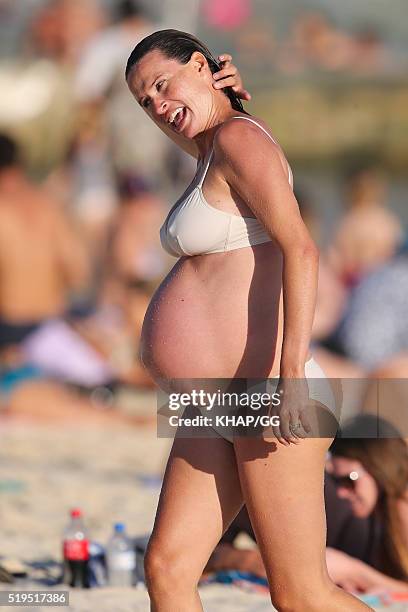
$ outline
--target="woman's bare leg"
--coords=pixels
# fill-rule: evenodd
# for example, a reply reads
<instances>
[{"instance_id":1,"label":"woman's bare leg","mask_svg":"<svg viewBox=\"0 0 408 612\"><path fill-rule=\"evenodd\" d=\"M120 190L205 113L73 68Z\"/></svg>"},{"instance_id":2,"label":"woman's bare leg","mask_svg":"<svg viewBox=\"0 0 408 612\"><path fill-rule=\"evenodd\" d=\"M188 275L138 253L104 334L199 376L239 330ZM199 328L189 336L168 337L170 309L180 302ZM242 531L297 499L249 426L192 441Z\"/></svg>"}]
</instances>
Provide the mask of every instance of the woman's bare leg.
<instances>
[{"instance_id":1,"label":"woman's bare leg","mask_svg":"<svg viewBox=\"0 0 408 612\"><path fill-rule=\"evenodd\" d=\"M151 603L151 612L199 612L203 610L197 588L198 582L212 552L224 532L242 507L242 496L233 445L221 437L213 438L175 438L167 463L154 526L145 557L145 575Z\"/></svg>"},{"instance_id":2,"label":"woman's bare leg","mask_svg":"<svg viewBox=\"0 0 408 612\"><path fill-rule=\"evenodd\" d=\"M324 468L326 452L331 442L328 438L305 438L297 445L284 446L278 443L266 441L259 438L234 438L234 446L243 495L266 569L270 587L272 604L280 611L303 612L346 612L369 610L361 601L336 586L328 575L325 556L326 544L326 527L324 497Z\"/></svg>"}]
</instances>

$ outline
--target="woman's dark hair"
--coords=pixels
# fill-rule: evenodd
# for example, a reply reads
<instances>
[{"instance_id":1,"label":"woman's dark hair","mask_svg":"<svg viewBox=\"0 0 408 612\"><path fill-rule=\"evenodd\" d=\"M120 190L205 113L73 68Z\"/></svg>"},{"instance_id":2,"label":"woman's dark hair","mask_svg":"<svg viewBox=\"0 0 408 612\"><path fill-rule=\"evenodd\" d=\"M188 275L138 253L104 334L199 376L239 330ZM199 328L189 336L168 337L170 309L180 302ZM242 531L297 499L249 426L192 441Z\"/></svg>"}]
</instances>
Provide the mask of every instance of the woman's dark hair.
<instances>
[{"instance_id":1,"label":"woman's dark hair","mask_svg":"<svg viewBox=\"0 0 408 612\"><path fill-rule=\"evenodd\" d=\"M382 570L389 575L402 580L408 580L408 549L402 534L402 527L398 510L399 501L405 498L408 486L408 449L405 441L395 426L388 421L376 415L368 413L362 413L352 419L341 428L341 437L336 437L329 449L333 457L342 457L359 461L376 482L379 492L379 497L376 510L380 517L383 525L382 550Z\"/></svg>"},{"instance_id":2,"label":"woman's dark hair","mask_svg":"<svg viewBox=\"0 0 408 612\"><path fill-rule=\"evenodd\" d=\"M184 65L188 62L195 51L202 53L206 59L212 74L222 69L219 63L213 56L208 48L199 40L191 34L172 29L166 29L157 31L146 37L138 43L131 53L128 59L125 72L125 78L128 79L130 73L136 64L149 52L155 50L159 50L167 57L171 59L175 59ZM231 103L232 108L241 112L245 112L241 101L231 87L227 87L222 90L229 99Z\"/></svg>"}]
</instances>

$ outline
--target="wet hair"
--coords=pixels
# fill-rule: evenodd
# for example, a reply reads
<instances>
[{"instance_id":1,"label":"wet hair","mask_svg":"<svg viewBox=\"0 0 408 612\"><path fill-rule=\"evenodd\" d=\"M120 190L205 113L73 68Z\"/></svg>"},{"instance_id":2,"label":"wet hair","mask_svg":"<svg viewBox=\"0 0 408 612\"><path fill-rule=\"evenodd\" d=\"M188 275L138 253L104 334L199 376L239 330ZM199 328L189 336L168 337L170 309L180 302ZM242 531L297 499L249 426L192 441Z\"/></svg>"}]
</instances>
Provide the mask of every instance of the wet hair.
<instances>
[{"instance_id":1,"label":"wet hair","mask_svg":"<svg viewBox=\"0 0 408 612\"><path fill-rule=\"evenodd\" d=\"M408 549L402 536L402 528L398 512L398 502L406 493L408 486L408 449L405 441L396 427L385 419L371 413L362 413L355 417L341 428L341 437L336 437L329 450L333 457L340 457L359 461L376 482L379 493L376 510L382 522L383 530L381 545L382 571L395 578L402 580L408 580Z\"/></svg>"},{"instance_id":2,"label":"wet hair","mask_svg":"<svg viewBox=\"0 0 408 612\"><path fill-rule=\"evenodd\" d=\"M18 163L19 159L18 148L16 143L11 137L4 133L0 133L0 173L4 170L14 166Z\"/></svg>"},{"instance_id":3,"label":"wet hair","mask_svg":"<svg viewBox=\"0 0 408 612\"><path fill-rule=\"evenodd\" d=\"M216 60L207 46L194 36L188 33L172 29L166 29L157 31L146 37L138 43L131 53L128 59L125 72L126 81L135 65L150 51L159 50L170 59L175 59L184 64L188 63L193 53L197 51L203 54L207 61L210 69L213 74L221 69L220 63ZM231 87L227 87L222 90L229 99L233 109L245 113L242 102Z\"/></svg>"}]
</instances>

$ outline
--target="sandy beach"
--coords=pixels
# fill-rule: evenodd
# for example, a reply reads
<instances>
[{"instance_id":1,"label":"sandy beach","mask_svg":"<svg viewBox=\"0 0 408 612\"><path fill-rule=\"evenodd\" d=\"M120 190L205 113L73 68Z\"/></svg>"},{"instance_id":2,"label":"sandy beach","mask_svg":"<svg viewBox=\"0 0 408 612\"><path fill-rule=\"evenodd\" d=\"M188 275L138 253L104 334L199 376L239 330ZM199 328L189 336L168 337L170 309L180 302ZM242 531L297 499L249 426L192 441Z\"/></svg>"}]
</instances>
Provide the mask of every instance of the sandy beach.
<instances>
[{"instance_id":1,"label":"sandy beach","mask_svg":"<svg viewBox=\"0 0 408 612\"><path fill-rule=\"evenodd\" d=\"M159 493L162 473L171 443L170 439L157 439L155 427L133 428L120 424L109 427L83 423L79 426L57 422L52 424L28 422L23 419L2 419L0 423L1 440L0 451L0 484L2 536L0 556L26 563L47 559L61 561L61 534L67 522L69 509L74 506L82 508L91 539L105 545L115 521L125 521L130 536L138 536L149 533L152 527ZM71 589L69 610L84 612L95 610L99 612L147 612L149 607L146 589L142 586L134 589L116 589L104 587L87 590ZM265 612L273 609L267 595L247 592L235 586L217 584L199 587L206 612ZM139 399L139 414L155 410L155 398L153 394ZM23 581L12 585L0 583L0 589L45 588L37 582ZM408 609L407 603L386 608L398 612ZM21 610L37 610L42 608L21 607ZM132 406L138 410L137 402Z\"/></svg>"}]
</instances>

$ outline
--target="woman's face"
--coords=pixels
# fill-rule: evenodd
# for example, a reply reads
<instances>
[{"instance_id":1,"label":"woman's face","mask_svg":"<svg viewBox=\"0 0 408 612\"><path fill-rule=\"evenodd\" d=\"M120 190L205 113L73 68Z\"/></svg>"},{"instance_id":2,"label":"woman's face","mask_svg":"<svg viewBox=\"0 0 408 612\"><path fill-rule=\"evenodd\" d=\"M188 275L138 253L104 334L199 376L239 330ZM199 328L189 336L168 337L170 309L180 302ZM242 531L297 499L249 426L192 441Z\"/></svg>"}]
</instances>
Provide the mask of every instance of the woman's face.
<instances>
[{"instance_id":1,"label":"woman's face","mask_svg":"<svg viewBox=\"0 0 408 612\"><path fill-rule=\"evenodd\" d=\"M212 75L207 62L202 54L195 51L187 64L181 64L177 59L169 59L161 51L155 50L147 53L135 66L128 77L128 85L134 97L155 123L159 125L165 125L174 131L188 138L193 138L211 125L211 119L215 111L215 95L220 93L212 88Z\"/></svg>"},{"instance_id":2,"label":"woman's face","mask_svg":"<svg viewBox=\"0 0 408 612\"><path fill-rule=\"evenodd\" d=\"M352 459L340 457L333 457L327 461L326 470L333 476L337 487L337 495L341 498L349 500L354 515L361 518L369 516L373 511L378 499L378 488L375 480L363 467L359 461Z\"/></svg>"}]
</instances>

